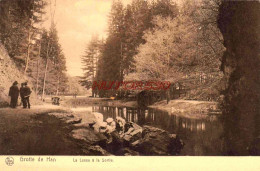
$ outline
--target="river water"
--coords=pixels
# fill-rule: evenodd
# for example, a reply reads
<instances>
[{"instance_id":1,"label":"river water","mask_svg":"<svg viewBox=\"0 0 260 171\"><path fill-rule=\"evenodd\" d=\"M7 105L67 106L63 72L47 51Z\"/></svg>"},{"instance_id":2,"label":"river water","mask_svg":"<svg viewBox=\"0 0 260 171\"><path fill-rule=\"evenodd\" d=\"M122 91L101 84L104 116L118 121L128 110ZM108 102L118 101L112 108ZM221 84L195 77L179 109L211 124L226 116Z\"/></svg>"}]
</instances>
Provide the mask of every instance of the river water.
<instances>
[{"instance_id":1,"label":"river water","mask_svg":"<svg viewBox=\"0 0 260 171\"><path fill-rule=\"evenodd\" d=\"M115 117L119 116L129 121L135 122L139 125L149 125L163 129L175 134L179 135L185 144L184 148L181 153L181 155L194 155L198 156L203 155L215 155L221 155L221 151L222 144L221 140L222 128L222 124L220 120L217 115L212 115L205 117L205 113L200 119L193 119L189 118L181 117L172 113L171 114L167 112L150 108L141 110L141 109L121 107L113 107L97 106L93 106L91 111L102 113L104 116L104 120L109 117L115 118Z\"/></svg>"}]
</instances>

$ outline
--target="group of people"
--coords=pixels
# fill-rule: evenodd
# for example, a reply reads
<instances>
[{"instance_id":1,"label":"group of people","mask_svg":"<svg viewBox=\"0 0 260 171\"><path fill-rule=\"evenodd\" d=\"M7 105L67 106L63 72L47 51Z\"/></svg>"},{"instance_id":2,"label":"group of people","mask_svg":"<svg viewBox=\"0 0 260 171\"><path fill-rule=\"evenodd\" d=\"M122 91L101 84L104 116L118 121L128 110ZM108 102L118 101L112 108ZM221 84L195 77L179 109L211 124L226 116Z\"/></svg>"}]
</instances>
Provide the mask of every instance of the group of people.
<instances>
[{"instance_id":1,"label":"group of people","mask_svg":"<svg viewBox=\"0 0 260 171\"><path fill-rule=\"evenodd\" d=\"M18 99L19 95L20 95L23 106L23 108L29 108L30 110L30 100L29 100L31 92L32 92L30 88L27 84L28 84L27 82L21 83L21 86L19 90L18 86L18 82L16 80L10 88L9 91L9 95L11 98L10 107L12 108L16 108L18 101Z\"/></svg>"}]
</instances>

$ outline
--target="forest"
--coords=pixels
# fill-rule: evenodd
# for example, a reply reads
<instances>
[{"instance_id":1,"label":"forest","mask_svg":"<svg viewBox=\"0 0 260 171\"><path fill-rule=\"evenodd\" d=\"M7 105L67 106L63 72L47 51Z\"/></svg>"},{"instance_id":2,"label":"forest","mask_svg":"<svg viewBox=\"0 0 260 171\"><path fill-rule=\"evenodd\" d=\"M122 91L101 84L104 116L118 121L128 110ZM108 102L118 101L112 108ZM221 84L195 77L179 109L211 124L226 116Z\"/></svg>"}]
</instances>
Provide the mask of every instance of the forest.
<instances>
[{"instance_id":1,"label":"forest","mask_svg":"<svg viewBox=\"0 0 260 171\"><path fill-rule=\"evenodd\" d=\"M106 37L93 33L91 40L86 39L87 44L81 58L84 75L80 77L70 77L67 72L66 61L67 57L62 48L55 19L56 0L0 0L0 114L1 154L30 155L113 155L169 155L174 153L161 153L162 146L166 151L181 150L181 155L205 155L244 156L260 154L259 80L260 14L260 1L200 0L132 0L129 4L122 0L113 0L108 18ZM115 88L92 90L92 96L85 95L79 98L74 95L78 90L79 83L87 89L91 89L94 83L128 82L169 82L177 88L186 90L184 94L179 94L178 99L161 99L151 105L139 106L138 99L116 99L117 93ZM19 85L23 81L29 81L30 86L33 90L31 101L36 101L34 97L56 96L72 95L60 105L47 102L33 104L31 109L22 109L20 105L15 109L6 108L9 104L8 90L14 79L19 79ZM114 123L122 118L125 123L136 124L140 132L135 133L140 139L133 139L137 144L128 140L126 144L109 133L103 136L103 132L94 132L93 125L107 133L109 123L115 129L119 124ZM168 139L183 140L184 144L176 146ZM50 20L50 28L43 27L46 20ZM135 148L141 150L140 154L136 153ZM50 18L46 18L46 13L50 14ZM167 138L160 137L167 134ZM122 144L122 151L118 144ZM128 151L130 147L134 150Z\"/></svg>"},{"instance_id":2,"label":"forest","mask_svg":"<svg viewBox=\"0 0 260 171\"><path fill-rule=\"evenodd\" d=\"M113 2L110 13L108 17L108 29L106 38L93 35L85 50L84 56L82 56L83 69L85 74L82 78L82 84L88 88L92 87L93 81L123 81L127 80L134 81L148 81L146 80L169 81L175 84L180 83L191 91L185 96L188 99L213 100L218 100L222 83L221 81L223 76L220 70L221 59L224 49L222 36L217 26L217 17L220 0L200 1L194 1L184 0L177 4L174 0L152 0L148 1L138 0L133 0L129 5L124 5L122 1L117 0ZM100 95L106 94L110 96L116 92L100 91L96 93Z\"/></svg>"},{"instance_id":3,"label":"forest","mask_svg":"<svg viewBox=\"0 0 260 171\"><path fill-rule=\"evenodd\" d=\"M45 15L48 10L51 14L51 18L53 18L55 14L55 4L50 4L51 1L43 0L0 0L0 40L7 51L10 57L15 63L19 70L29 77L33 87L32 87L35 92L43 98L45 94L54 94L58 95L68 90L67 86L68 78L66 72L66 60L62 48L60 44L57 30L53 19L51 19L51 25L49 29L45 29L43 26L43 22L47 20Z\"/></svg>"}]
</instances>

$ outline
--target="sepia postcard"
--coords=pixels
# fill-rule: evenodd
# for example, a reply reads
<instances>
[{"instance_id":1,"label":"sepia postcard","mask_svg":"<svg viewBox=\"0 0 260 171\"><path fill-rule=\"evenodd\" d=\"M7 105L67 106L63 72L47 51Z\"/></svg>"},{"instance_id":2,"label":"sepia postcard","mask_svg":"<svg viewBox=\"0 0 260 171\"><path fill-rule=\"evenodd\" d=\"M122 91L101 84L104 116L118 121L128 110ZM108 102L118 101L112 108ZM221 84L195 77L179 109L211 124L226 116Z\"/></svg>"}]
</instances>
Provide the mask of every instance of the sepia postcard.
<instances>
[{"instance_id":1,"label":"sepia postcard","mask_svg":"<svg viewBox=\"0 0 260 171\"><path fill-rule=\"evenodd\" d=\"M260 55L260 0L0 0L0 168L4 170L87 170L244 170L260 170L260 113L259 109L260 93L259 69Z\"/></svg>"}]
</instances>

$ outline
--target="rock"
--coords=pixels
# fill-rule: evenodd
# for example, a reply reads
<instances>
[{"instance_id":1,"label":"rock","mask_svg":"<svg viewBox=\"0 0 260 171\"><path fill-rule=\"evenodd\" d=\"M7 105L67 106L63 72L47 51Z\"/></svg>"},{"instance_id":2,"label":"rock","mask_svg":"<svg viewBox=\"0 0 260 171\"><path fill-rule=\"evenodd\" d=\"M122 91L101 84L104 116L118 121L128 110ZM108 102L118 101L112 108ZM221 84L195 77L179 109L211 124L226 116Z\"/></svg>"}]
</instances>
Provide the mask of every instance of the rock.
<instances>
[{"instance_id":1,"label":"rock","mask_svg":"<svg viewBox=\"0 0 260 171\"><path fill-rule=\"evenodd\" d=\"M132 122L128 122L125 124L125 128L126 132L122 134L121 133L121 137L122 137L124 141L124 145L127 146L131 145L129 144L137 140L142 138L142 127L141 127L138 125Z\"/></svg>"},{"instance_id":2,"label":"rock","mask_svg":"<svg viewBox=\"0 0 260 171\"><path fill-rule=\"evenodd\" d=\"M110 152L114 154L121 154L121 152L123 148L123 141L120 137L118 132L115 131L109 134L107 134L109 142L108 140L107 143L107 147L106 149Z\"/></svg>"},{"instance_id":3,"label":"rock","mask_svg":"<svg viewBox=\"0 0 260 171\"><path fill-rule=\"evenodd\" d=\"M96 112L93 113L93 114L95 118L95 124L93 126L94 130L98 132L100 131L100 127L104 125L103 118L103 114Z\"/></svg>"},{"instance_id":4,"label":"rock","mask_svg":"<svg viewBox=\"0 0 260 171\"><path fill-rule=\"evenodd\" d=\"M133 122L127 122L124 126L124 132L129 132L127 131L131 128L133 128Z\"/></svg>"},{"instance_id":5,"label":"rock","mask_svg":"<svg viewBox=\"0 0 260 171\"><path fill-rule=\"evenodd\" d=\"M99 124L96 124L93 126L96 131L101 133L105 133L107 129L107 122L103 122Z\"/></svg>"},{"instance_id":6,"label":"rock","mask_svg":"<svg viewBox=\"0 0 260 171\"><path fill-rule=\"evenodd\" d=\"M125 119L124 119L121 117L116 117L115 121L116 123L116 131L120 133L123 133L126 122Z\"/></svg>"},{"instance_id":7,"label":"rock","mask_svg":"<svg viewBox=\"0 0 260 171\"><path fill-rule=\"evenodd\" d=\"M70 119L74 117L73 113L48 113L48 115L54 116L60 119L66 120Z\"/></svg>"},{"instance_id":8,"label":"rock","mask_svg":"<svg viewBox=\"0 0 260 171\"><path fill-rule=\"evenodd\" d=\"M123 142L118 133L118 132L115 131L111 133L111 134L113 141L114 142L118 144L122 144L122 142Z\"/></svg>"},{"instance_id":9,"label":"rock","mask_svg":"<svg viewBox=\"0 0 260 171\"><path fill-rule=\"evenodd\" d=\"M107 128L107 132L110 133L114 131L115 131L116 127L116 122L114 121L110 122L108 122Z\"/></svg>"},{"instance_id":10,"label":"rock","mask_svg":"<svg viewBox=\"0 0 260 171\"><path fill-rule=\"evenodd\" d=\"M89 126L89 128L94 129L94 124L95 126L96 122L92 122L88 124Z\"/></svg>"},{"instance_id":11,"label":"rock","mask_svg":"<svg viewBox=\"0 0 260 171\"><path fill-rule=\"evenodd\" d=\"M177 136L173 134L169 134L167 131L157 128L149 126L144 126L143 128L142 135L142 139L138 140L134 141L136 142L131 143L131 147L139 152L144 155L176 155L180 153L180 151L183 147L183 143Z\"/></svg>"},{"instance_id":12,"label":"rock","mask_svg":"<svg viewBox=\"0 0 260 171\"><path fill-rule=\"evenodd\" d=\"M141 140L137 140L132 143L131 144L132 147L135 148L139 145Z\"/></svg>"},{"instance_id":13,"label":"rock","mask_svg":"<svg viewBox=\"0 0 260 171\"><path fill-rule=\"evenodd\" d=\"M127 132L123 133L126 135L127 135L134 131L135 129L132 127L130 127Z\"/></svg>"},{"instance_id":14,"label":"rock","mask_svg":"<svg viewBox=\"0 0 260 171\"><path fill-rule=\"evenodd\" d=\"M72 137L76 139L82 140L89 144L94 145L99 145L104 146L105 143L106 145L107 137L102 134L97 133L95 132L91 129L77 129L72 131Z\"/></svg>"},{"instance_id":15,"label":"rock","mask_svg":"<svg viewBox=\"0 0 260 171\"><path fill-rule=\"evenodd\" d=\"M135 130L142 129L142 127L135 123L132 123L132 125Z\"/></svg>"},{"instance_id":16,"label":"rock","mask_svg":"<svg viewBox=\"0 0 260 171\"><path fill-rule=\"evenodd\" d=\"M127 122L124 126L124 132L129 132L129 129L135 129L133 130L142 129L142 127L133 122Z\"/></svg>"},{"instance_id":17,"label":"rock","mask_svg":"<svg viewBox=\"0 0 260 171\"><path fill-rule=\"evenodd\" d=\"M89 155L89 154L93 155L106 156L111 156L113 155L102 148L98 145L94 146L89 146L84 148L83 151L84 153Z\"/></svg>"},{"instance_id":18,"label":"rock","mask_svg":"<svg viewBox=\"0 0 260 171\"><path fill-rule=\"evenodd\" d=\"M112 123L114 121L113 118L107 118L106 121L108 123Z\"/></svg>"},{"instance_id":19,"label":"rock","mask_svg":"<svg viewBox=\"0 0 260 171\"><path fill-rule=\"evenodd\" d=\"M81 123L82 119L83 118L72 118L70 119L65 121L66 123L71 124L76 124Z\"/></svg>"},{"instance_id":20,"label":"rock","mask_svg":"<svg viewBox=\"0 0 260 171\"><path fill-rule=\"evenodd\" d=\"M123 139L124 139L126 145L130 145L128 144L131 143L137 140L142 138L142 129L136 129L132 128L128 130L128 132L123 135Z\"/></svg>"},{"instance_id":21,"label":"rock","mask_svg":"<svg viewBox=\"0 0 260 171\"><path fill-rule=\"evenodd\" d=\"M129 148L124 148L123 151L123 155L126 156L139 156L140 155L139 152L133 150Z\"/></svg>"},{"instance_id":22,"label":"rock","mask_svg":"<svg viewBox=\"0 0 260 171\"><path fill-rule=\"evenodd\" d=\"M80 128L90 128L89 123L77 123L79 124L75 124L74 126Z\"/></svg>"},{"instance_id":23,"label":"rock","mask_svg":"<svg viewBox=\"0 0 260 171\"><path fill-rule=\"evenodd\" d=\"M93 112L93 114L95 118L97 124L99 125L103 123L103 114L97 112Z\"/></svg>"},{"instance_id":24,"label":"rock","mask_svg":"<svg viewBox=\"0 0 260 171\"><path fill-rule=\"evenodd\" d=\"M72 114L74 113L49 113L49 115L54 116L64 121L69 124L76 124L81 123L82 119L83 118L75 117L76 116Z\"/></svg>"}]
</instances>

